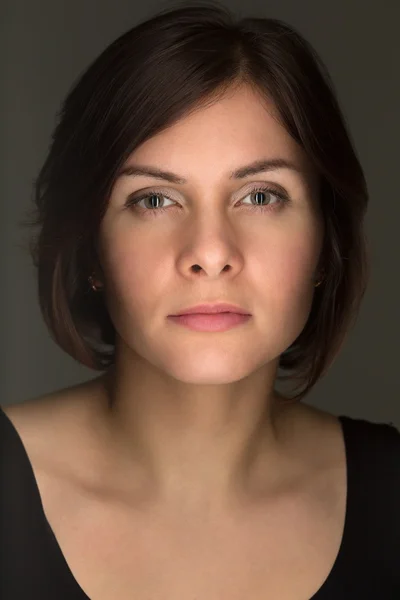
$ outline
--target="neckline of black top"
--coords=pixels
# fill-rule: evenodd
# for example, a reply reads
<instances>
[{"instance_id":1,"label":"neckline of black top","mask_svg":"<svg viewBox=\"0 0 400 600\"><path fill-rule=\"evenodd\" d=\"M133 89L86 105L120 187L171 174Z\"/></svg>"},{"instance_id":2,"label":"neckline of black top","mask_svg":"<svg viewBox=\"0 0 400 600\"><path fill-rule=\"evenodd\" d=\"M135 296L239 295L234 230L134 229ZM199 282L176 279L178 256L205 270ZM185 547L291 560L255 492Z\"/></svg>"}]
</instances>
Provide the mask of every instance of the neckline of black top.
<instances>
[{"instance_id":1,"label":"neckline of black top","mask_svg":"<svg viewBox=\"0 0 400 600\"><path fill-rule=\"evenodd\" d=\"M11 421L0 406L0 412L4 418L8 421L12 428L18 439L18 443L24 455L24 459L31 478L34 490L34 494L40 511L40 515L43 525L44 534L48 539L51 549L51 555L54 560L54 566L61 580L59 586L65 586L73 595L74 600L91 600L77 581L68 564L58 541L46 516L35 474L26 449L18 432ZM346 548L348 544L349 535L349 514L351 510L350 506L353 499L352 488L353 479L350 472L351 462L349 458L350 448L350 441L349 430L357 420L345 415L339 415L337 417L341 425L342 434L345 448L346 462L346 480L347 480L345 517L340 546L334 562L327 576L322 584L309 600L323 600L322 596L334 582L336 578L340 578L340 573L345 555L347 556Z\"/></svg>"}]
</instances>

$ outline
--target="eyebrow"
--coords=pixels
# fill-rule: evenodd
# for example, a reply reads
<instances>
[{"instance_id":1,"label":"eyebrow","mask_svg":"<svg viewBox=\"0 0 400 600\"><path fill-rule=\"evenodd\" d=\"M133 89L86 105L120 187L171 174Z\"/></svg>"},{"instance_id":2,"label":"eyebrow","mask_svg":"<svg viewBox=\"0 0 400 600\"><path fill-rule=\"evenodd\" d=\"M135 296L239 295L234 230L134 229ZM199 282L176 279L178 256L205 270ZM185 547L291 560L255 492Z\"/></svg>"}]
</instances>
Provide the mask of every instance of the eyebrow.
<instances>
[{"instance_id":1,"label":"eyebrow","mask_svg":"<svg viewBox=\"0 0 400 600\"><path fill-rule=\"evenodd\" d=\"M230 173L229 179L242 179L255 174L282 169L290 169L300 173L304 173L302 169L294 163L284 158L274 158L272 159L259 159ZM141 176L147 176L168 181L172 183L182 185L187 183L186 179L171 172L162 170L158 168L144 165L143 166L131 164L122 168L118 174L118 178L124 176L134 177Z\"/></svg>"}]
</instances>

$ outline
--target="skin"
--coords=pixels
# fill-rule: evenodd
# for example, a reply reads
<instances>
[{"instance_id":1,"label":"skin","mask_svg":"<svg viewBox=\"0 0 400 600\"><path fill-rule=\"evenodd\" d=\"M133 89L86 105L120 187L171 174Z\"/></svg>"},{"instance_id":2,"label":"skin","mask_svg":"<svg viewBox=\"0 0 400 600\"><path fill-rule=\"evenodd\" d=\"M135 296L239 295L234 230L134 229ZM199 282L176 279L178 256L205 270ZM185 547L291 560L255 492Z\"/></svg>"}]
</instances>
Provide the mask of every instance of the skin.
<instances>
[{"instance_id":1,"label":"skin","mask_svg":"<svg viewBox=\"0 0 400 600\"><path fill-rule=\"evenodd\" d=\"M103 291L117 334L115 366L101 379L104 389L100 428L109 463L145 488L148 498L191 511L223 507L250 496L256 488L267 487L289 466L289 414L295 415L300 407L285 408L274 386L280 356L302 332L310 313L323 238L322 219L318 204L319 180L305 154L274 116L274 106L265 102L249 86L234 89L213 105L201 108L136 148L125 164L149 165L173 172L187 179L184 186L146 176L135 177L123 176L116 181L99 234L98 246L101 269L97 283L105 285ZM192 331L169 321L166 316L191 305L212 301L230 301L247 309L253 315L247 323L224 332L208 333ZM229 180L230 172L256 159L282 157L297 163L302 173L284 169L253 175L243 180ZM285 190L292 201L268 212L250 208L257 205L250 192L257 183ZM166 211L153 216L150 200L139 203L148 213L125 206L128 195L154 189L172 199L160 198ZM280 201L267 194L264 203Z\"/></svg>"}]
</instances>

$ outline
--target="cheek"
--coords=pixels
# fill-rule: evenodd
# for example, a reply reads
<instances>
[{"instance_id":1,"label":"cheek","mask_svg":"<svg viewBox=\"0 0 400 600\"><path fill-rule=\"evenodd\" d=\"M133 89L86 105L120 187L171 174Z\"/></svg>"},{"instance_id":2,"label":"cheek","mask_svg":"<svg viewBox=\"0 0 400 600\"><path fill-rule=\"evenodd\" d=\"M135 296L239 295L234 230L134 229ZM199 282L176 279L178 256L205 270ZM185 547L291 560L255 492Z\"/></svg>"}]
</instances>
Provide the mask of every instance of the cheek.
<instances>
[{"instance_id":1,"label":"cheek","mask_svg":"<svg viewBox=\"0 0 400 600\"><path fill-rule=\"evenodd\" d=\"M307 235L297 236L293 233L287 233L281 238L270 239L269 243L258 244L258 251L255 247L253 257L260 257L256 259L258 275L265 284L280 293L285 294L291 290L293 291L308 287L312 282L319 259L320 241L313 231ZM263 248L263 253L259 252L259 248Z\"/></svg>"},{"instance_id":2,"label":"cheek","mask_svg":"<svg viewBox=\"0 0 400 600\"><path fill-rule=\"evenodd\" d=\"M289 236L285 236L285 242L276 240L274 244L269 246L263 254L254 260L254 267L251 278L266 308L264 313L266 322L270 323L271 317L278 330L285 330L289 332L289 336L299 333L308 318L314 295L314 279L319 257L318 239L300 237L289 240Z\"/></svg>"},{"instance_id":3,"label":"cheek","mask_svg":"<svg viewBox=\"0 0 400 600\"><path fill-rule=\"evenodd\" d=\"M157 248L149 247L136 240L134 245L130 239L124 242L121 236L118 242L109 247L107 258L103 261L107 288L110 292L106 297L110 312L114 314L126 314L133 318L138 317L151 309L152 303L156 303L161 293L156 290L162 290L163 280L166 276L165 259Z\"/></svg>"},{"instance_id":4,"label":"cheek","mask_svg":"<svg viewBox=\"0 0 400 600\"><path fill-rule=\"evenodd\" d=\"M314 254L306 250L296 249L293 253L282 256L279 265L279 272L274 276L278 279L283 290L294 292L308 289L312 283L313 277L315 273L317 258Z\"/></svg>"},{"instance_id":5,"label":"cheek","mask_svg":"<svg viewBox=\"0 0 400 600\"><path fill-rule=\"evenodd\" d=\"M286 322L295 321L303 322L308 316L311 307L314 294L314 282L313 278L314 272L314 261L313 257L301 256L297 255L296 259L282 265L282 270L277 284L276 291L273 296L276 303L275 310L276 314L281 315Z\"/></svg>"}]
</instances>

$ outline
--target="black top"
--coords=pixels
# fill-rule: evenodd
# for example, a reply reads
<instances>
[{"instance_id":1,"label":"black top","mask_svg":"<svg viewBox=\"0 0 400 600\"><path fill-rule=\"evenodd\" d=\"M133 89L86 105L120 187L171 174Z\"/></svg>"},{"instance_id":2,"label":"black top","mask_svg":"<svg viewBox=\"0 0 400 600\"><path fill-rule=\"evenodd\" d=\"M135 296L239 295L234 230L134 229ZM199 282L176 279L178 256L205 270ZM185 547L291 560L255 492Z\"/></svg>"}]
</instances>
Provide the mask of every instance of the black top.
<instances>
[{"instance_id":1,"label":"black top","mask_svg":"<svg viewBox=\"0 0 400 600\"><path fill-rule=\"evenodd\" d=\"M342 426L346 450L347 472L347 501L345 525L340 548L334 564L324 583L310 600L400 600L400 433L392 423L377 423L341 415L339 419ZM44 512L38 487L30 461L18 432L0 406L0 596L1 600L90 600L74 578Z\"/></svg>"}]
</instances>

